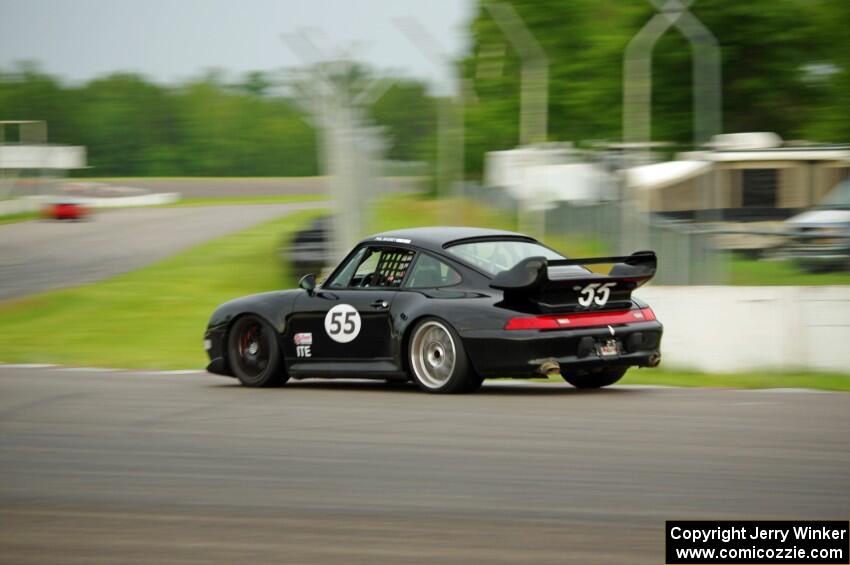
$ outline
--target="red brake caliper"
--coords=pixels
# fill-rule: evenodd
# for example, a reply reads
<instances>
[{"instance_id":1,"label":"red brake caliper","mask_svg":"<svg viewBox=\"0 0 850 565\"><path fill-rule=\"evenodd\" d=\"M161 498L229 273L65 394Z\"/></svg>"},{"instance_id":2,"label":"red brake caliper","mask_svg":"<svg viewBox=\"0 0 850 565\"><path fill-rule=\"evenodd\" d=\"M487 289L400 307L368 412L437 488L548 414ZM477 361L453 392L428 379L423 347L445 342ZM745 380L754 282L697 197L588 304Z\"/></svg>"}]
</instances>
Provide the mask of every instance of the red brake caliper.
<instances>
[{"instance_id":1,"label":"red brake caliper","mask_svg":"<svg viewBox=\"0 0 850 565\"><path fill-rule=\"evenodd\" d=\"M252 326L248 331L244 332L240 345L240 356L244 356L244 354L248 347L248 345L253 337L253 336L256 331L256 326Z\"/></svg>"}]
</instances>

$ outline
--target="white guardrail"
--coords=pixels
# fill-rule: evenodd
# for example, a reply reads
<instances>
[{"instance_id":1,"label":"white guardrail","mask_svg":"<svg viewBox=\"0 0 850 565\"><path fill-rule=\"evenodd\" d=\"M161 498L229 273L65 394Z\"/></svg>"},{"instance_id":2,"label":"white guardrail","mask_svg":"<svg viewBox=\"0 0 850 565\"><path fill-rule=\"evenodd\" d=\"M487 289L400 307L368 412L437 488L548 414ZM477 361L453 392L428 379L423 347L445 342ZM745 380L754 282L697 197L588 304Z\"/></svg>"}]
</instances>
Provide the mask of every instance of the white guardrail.
<instances>
[{"instance_id":1,"label":"white guardrail","mask_svg":"<svg viewBox=\"0 0 850 565\"><path fill-rule=\"evenodd\" d=\"M8 200L0 200L0 217L8 215L40 211L44 204L53 200L66 198L73 200L91 208L111 208L149 206L169 204L179 201L182 196L178 193L148 193L148 194L108 197L92 197L71 195L65 196L30 196Z\"/></svg>"},{"instance_id":2,"label":"white guardrail","mask_svg":"<svg viewBox=\"0 0 850 565\"><path fill-rule=\"evenodd\" d=\"M850 286L748 287L744 286L649 286L634 293L649 303L664 326L662 345L662 367L673 369L691 369L707 372L738 372L748 370L808 370L850 373Z\"/></svg>"},{"instance_id":3,"label":"white guardrail","mask_svg":"<svg viewBox=\"0 0 850 565\"><path fill-rule=\"evenodd\" d=\"M180 193L151 193L147 194L117 197L82 197L81 200L87 206L94 208L135 207L140 206L149 206L171 204L179 201L181 197Z\"/></svg>"}]
</instances>

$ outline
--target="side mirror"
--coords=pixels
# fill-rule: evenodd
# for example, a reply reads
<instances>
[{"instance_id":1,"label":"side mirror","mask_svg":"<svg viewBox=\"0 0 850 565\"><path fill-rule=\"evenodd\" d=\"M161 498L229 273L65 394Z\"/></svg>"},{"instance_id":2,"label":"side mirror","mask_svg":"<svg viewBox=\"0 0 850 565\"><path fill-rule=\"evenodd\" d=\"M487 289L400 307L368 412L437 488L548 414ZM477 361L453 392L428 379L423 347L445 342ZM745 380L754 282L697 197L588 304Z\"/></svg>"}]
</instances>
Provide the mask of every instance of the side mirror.
<instances>
[{"instance_id":1,"label":"side mirror","mask_svg":"<svg viewBox=\"0 0 850 565\"><path fill-rule=\"evenodd\" d=\"M299 288L301 288L307 291L309 295L312 295L315 289L316 285L316 279L314 274L308 274L303 276L300 280L298 284Z\"/></svg>"}]
</instances>

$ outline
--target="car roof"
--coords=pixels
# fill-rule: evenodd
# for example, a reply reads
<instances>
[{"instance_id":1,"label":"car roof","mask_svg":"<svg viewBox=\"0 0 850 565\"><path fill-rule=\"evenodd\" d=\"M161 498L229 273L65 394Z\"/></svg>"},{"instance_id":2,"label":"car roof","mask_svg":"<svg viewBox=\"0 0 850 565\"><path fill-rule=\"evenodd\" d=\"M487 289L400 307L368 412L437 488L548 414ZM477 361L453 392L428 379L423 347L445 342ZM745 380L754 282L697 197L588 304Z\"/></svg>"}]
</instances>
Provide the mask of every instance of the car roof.
<instances>
[{"instance_id":1,"label":"car roof","mask_svg":"<svg viewBox=\"0 0 850 565\"><path fill-rule=\"evenodd\" d=\"M434 227L426 227L402 229L383 232L365 238L361 243L377 242L404 243L427 249L438 251L444 248L448 244L460 240L482 238L521 238L533 241L534 239L526 235L510 231L484 228L448 226L436 226Z\"/></svg>"}]
</instances>

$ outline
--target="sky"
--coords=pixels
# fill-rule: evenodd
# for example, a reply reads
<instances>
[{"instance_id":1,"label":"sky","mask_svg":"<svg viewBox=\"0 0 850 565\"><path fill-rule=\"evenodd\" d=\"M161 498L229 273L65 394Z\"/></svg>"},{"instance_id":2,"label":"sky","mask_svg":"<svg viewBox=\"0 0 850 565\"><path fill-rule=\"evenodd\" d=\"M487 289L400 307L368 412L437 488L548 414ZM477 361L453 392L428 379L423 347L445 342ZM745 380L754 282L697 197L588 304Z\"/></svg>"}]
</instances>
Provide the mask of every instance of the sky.
<instances>
[{"instance_id":1,"label":"sky","mask_svg":"<svg viewBox=\"0 0 850 565\"><path fill-rule=\"evenodd\" d=\"M399 71L406 76L428 79L440 91L451 82L449 69L428 58L397 24L398 19L414 18L446 53L457 57L466 49L465 30L476 8L471 0L0 0L0 68L9 68L15 61L30 60L40 62L42 70L75 83L116 71L138 72L161 83L172 83L200 75L213 67L235 75L254 70L269 70L301 65L305 53L297 54L281 39L281 34L296 35L306 28L313 44L326 44L327 51L353 48L355 58L381 68Z\"/></svg>"}]
</instances>

